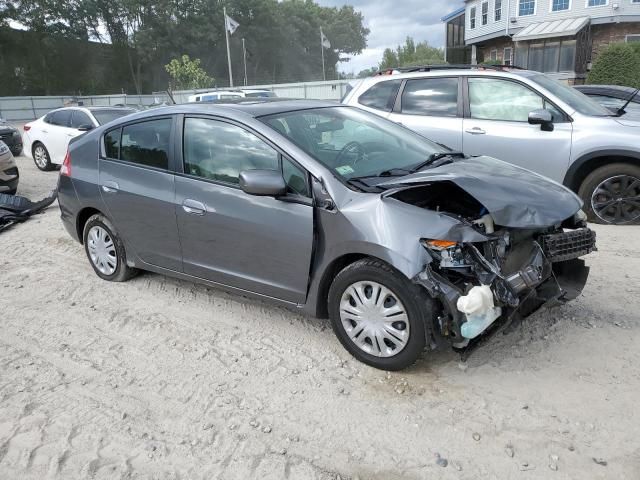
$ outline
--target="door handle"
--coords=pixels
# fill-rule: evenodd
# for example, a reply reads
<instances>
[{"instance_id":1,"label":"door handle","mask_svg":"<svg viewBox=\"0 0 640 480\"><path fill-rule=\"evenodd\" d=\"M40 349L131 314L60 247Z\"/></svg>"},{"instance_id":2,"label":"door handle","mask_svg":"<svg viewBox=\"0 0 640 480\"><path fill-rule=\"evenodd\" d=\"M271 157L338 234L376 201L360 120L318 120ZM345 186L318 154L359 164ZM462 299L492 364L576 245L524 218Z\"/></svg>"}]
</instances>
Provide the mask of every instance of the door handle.
<instances>
[{"instance_id":1,"label":"door handle","mask_svg":"<svg viewBox=\"0 0 640 480\"><path fill-rule=\"evenodd\" d=\"M42 134L43 133L47 134L49 132L46 130L42 130Z\"/></svg>"},{"instance_id":2,"label":"door handle","mask_svg":"<svg viewBox=\"0 0 640 480\"><path fill-rule=\"evenodd\" d=\"M119 190L119 186L116 182L112 181L107 181L105 182L104 182L101 188L102 188L103 192L108 193L115 193Z\"/></svg>"},{"instance_id":3,"label":"door handle","mask_svg":"<svg viewBox=\"0 0 640 480\"><path fill-rule=\"evenodd\" d=\"M206 212L206 208L204 204L200 202L190 199L184 199L182 206L183 210L187 213L197 215L204 215Z\"/></svg>"},{"instance_id":4,"label":"door handle","mask_svg":"<svg viewBox=\"0 0 640 480\"><path fill-rule=\"evenodd\" d=\"M474 135L482 135L486 134L486 131L478 127L474 127L470 129L466 129L465 132Z\"/></svg>"}]
</instances>

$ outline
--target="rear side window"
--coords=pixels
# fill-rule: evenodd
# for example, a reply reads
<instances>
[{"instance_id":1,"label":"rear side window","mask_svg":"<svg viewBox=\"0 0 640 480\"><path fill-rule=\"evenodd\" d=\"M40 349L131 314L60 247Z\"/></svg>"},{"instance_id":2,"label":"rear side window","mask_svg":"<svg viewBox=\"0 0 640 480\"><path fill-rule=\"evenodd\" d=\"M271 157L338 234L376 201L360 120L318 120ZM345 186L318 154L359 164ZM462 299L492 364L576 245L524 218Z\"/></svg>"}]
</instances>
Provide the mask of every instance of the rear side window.
<instances>
[{"instance_id":1,"label":"rear side window","mask_svg":"<svg viewBox=\"0 0 640 480\"><path fill-rule=\"evenodd\" d=\"M279 153L252 133L238 126L215 120L196 118L186 118L184 125L184 171L188 174L217 181L239 185L239 173L245 170L258 169L279 169Z\"/></svg>"},{"instance_id":2,"label":"rear side window","mask_svg":"<svg viewBox=\"0 0 640 480\"><path fill-rule=\"evenodd\" d=\"M112 159L118 159L119 157L121 130L119 127L118 129L112 130L106 133L104 138L105 156Z\"/></svg>"},{"instance_id":3,"label":"rear side window","mask_svg":"<svg viewBox=\"0 0 640 480\"><path fill-rule=\"evenodd\" d=\"M456 117L458 112L458 78L426 78L422 79L408 80L402 94L402 113L407 114L449 117Z\"/></svg>"},{"instance_id":4,"label":"rear side window","mask_svg":"<svg viewBox=\"0 0 640 480\"><path fill-rule=\"evenodd\" d=\"M93 123L89 117L86 113L79 110L74 110L71 119L71 127L76 129L82 126L89 125L93 126Z\"/></svg>"},{"instance_id":5,"label":"rear side window","mask_svg":"<svg viewBox=\"0 0 640 480\"><path fill-rule=\"evenodd\" d=\"M393 109L396 97L401 84L401 80L391 80L387 81L383 81L375 84L359 97L358 102L362 105L372 108L389 112Z\"/></svg>"},{"instance_id":6,"label":"rear side window","mask_svg":"<svg viewBox=\"0 0 640 480\"><path fill-rule=\"evenodd\" d=\"M120 159L142 165L163 169L168 169L168 157L172 119L166 118L128 125L123 127L120 148Z\"/></svg>"},{"instance_id":7,"label":"rear side window","mask_svg":"<svg viewBox=\"0 0 640 480\"><path fill-rule=\"evenodd\" d=\"M60 111L53 112L50 119L48 123L59 126L68 127L70 124L71 110L58 110Z\"/></svg>"}]
</instances>

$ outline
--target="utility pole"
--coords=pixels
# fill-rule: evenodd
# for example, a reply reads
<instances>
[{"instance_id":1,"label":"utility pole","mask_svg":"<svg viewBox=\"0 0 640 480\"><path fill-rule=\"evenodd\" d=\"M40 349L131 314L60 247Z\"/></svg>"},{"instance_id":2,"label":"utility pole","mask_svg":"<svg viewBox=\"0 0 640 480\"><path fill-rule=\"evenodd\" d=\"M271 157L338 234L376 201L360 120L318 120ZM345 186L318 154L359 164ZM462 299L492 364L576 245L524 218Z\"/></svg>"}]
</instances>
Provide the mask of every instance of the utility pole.
<instances>
[{"instance_id":1,"label":"utility pole","mask_svg":"<svg viewBox=\"0 0 640 480\"><path fill-rule=\"evenodd\" d=\"M325 63L324 54L324 35L322 31L322 27L320 27L320 34L321 46L322 64L323 76L323 80L326 81Z\"/></svg>"}]
</instances>

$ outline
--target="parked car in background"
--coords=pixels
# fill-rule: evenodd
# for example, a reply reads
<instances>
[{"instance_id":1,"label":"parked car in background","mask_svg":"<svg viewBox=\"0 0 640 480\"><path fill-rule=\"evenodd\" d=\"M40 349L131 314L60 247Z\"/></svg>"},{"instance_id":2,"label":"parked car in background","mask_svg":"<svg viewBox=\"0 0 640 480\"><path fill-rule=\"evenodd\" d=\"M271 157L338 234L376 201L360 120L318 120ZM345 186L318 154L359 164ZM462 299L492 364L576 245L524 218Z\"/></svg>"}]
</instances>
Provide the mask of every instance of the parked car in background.
<instances>
[{"instance_id":1,"label":"parked car in background","mask_svg":"<svg viewBox=\"0 0 640 480\"><path fill-rule=\"evenodd\" d=\"M23 143L22 138L18 129L4 120L0 118L0 141L5 143L9 148L14 156L21 156L23 148Z\"/></svg>"},{"instance_id":2,"label":"parked car in background","mask_svg":"<svg viewBox=\"0 0 640 480\"><path fill-rule=\"evenodd\" d=\"M213 102L221 100L226 100L242 98L265 98L276 97L275 93L269 90L263 89L240 89L236 90L223 90L207 92L203 92L189 96L188 101L191 102Z\"/></svg>"},{"instance_id":3,"label":"parked car in background","mask_svg":"<svg viewBox=\"0 0 640 480\"><path fill-rule=\"evenodd\" d=\"M26 155L32 158L39 169L45 171L52 169L54 164L62 164L68 147L69 141L73 138L97 127L137 111L133 108L117 107L66 107L54 110L34 121L24 125L24 150Z\"/></svg>"},{"instance_id":4,"label":"parked car in background","mask_svg":"<svg viewBox=\"0 0 640 480\"><path fill-rule=\"evenodd\" d=\"M586 227L580 199L568 189L531 171L488 157L472 158L456 153L390 121L364 111L328 101L247 101L230 104L184 104L138 113L73 139L59 175L58 196L63 224L70 235L84 245L88 260L97 275L107 281L126 281L139 268L250 294L319 316L329 316L338 339L357 359L378 368L394 371L412 364L426 347L467 346L495 323L529 315L538 308L575 298L583 288L589 270L580 258L595 247L595 234Z\"/></svg>"},{"instance_id":5,"label":"parked car in background","mask_svg":"<svg viewBox=\"0 0 640 480\"><path fill-rule=\"evenodd\" d=\"M573 87L615 113L626 104L624 118L640 121L640 94L636 88L612 85L581 85Z\"/></svg>"},{"instance_id":6,"label":"parked car in background","mask_svg":"<svg viewBox=\"0 0 640 480\"><path fill-rule=\"evenodd\" d=\"M19 172L10 148L5 143L0 140L0 193L10 194L13 195L16 193L19 181Z\"/></svg>"},{"instance_id":7,"label":"parked car in background","mask_svg":"<svg viewBox=\"0 0 640 480\"><path fill-rule=\"evenodd\" d=\"M510 162L542 174L570 188L581 197L590 220L601 223L622 224L639 222L640 216L640 122L626 116L616 117L612 112L577 90L538 72L500 67L456 67L440 66L397 70L358 81L342 102L372 112L401 124L445 145L470 155L486 155Z\"/></svg>"}]
</instances>

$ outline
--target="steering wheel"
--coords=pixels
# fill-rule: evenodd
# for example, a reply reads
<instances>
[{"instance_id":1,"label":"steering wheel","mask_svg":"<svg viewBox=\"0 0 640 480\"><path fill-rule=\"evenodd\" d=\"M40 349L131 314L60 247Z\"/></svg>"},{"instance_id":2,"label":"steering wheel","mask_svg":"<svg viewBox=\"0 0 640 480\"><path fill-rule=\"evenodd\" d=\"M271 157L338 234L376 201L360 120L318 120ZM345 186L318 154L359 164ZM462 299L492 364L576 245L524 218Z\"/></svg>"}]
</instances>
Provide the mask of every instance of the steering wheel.
<instances>
[{"instance_id":1,"label":"steering wheel","mask_svg":"<svg viewBox=\"0 0 640 480\"><path fill-rule=\"evenodd\" d=\"M341 166L339 160L349 152L353 152L357 153L357 158L351 163L354 165L360 161L366 158L366 152L362 144L356 141L351 141L346 144L340 151L336 157L334 161L336 165Z\"/></svg>"}]
</instances>

